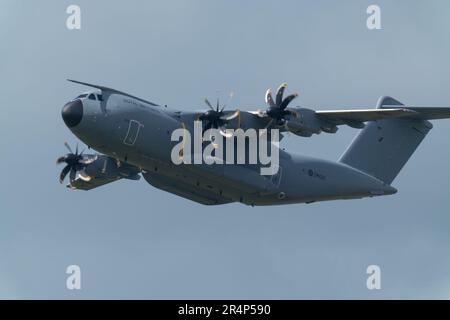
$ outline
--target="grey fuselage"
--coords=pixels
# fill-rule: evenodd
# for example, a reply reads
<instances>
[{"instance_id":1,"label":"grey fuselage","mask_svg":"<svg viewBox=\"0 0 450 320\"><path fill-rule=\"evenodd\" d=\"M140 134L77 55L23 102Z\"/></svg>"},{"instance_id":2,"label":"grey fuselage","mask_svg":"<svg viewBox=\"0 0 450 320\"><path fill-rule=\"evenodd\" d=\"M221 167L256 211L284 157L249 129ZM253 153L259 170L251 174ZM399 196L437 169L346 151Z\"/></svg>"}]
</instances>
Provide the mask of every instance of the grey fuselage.
<instances>
[{"instance_id":1,"label":"grey fuselage","mask_svg":"<svg viewBox=\"0 0 450 320\"><path fill-rule=\"evenodd\" d=\"M87 145L99 152L130 164L141 169L146 180L156 187L205 204L220 204L234 202L241 202L248 205L276 205L342 199L352 199L392 194L397 190L376 178L342 163L329 161L293 154L280 150L280 169L275 176L264 176L253 166L208 164L190 165L186 164L174 165L171 159L171 150L178 143L170 140L172 132L186 124L194 121L200 112L172 111L165 107L152 105L142 100L119 94L110 94L103 102L82 97L82 116L79 122L69 127L72 132ZM251 127L257 125L253 115L242 111L241 118L242 127Z\"/></svg>"}]
</instances>

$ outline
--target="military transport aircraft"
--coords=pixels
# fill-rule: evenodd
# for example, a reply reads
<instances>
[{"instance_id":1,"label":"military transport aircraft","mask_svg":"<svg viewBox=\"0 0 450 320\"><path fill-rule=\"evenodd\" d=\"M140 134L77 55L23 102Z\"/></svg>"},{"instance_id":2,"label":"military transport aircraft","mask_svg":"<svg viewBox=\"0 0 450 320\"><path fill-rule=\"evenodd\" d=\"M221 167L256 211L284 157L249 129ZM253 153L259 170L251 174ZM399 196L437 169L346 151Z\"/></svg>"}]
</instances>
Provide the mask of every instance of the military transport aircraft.
<instances>
[{"instance_id":1,"label":"military transport aircraft","mask_svg":"<svg viewBox=\"0 0 450 320\"><path fill-rule=\"evenodd\" d=\"M142 175L148 183L158 188L205 205L215 205L238 202L248 205L275 205L343 199L353 199L395 194L397 190L391 184L405 164L432 127L428 120L450 118L450 108L409 107L390 97L381 97L375 109L314 111L306 108L289 106L297 95L292 94L283 99L286 83L279 86L274 100L270 88L266 93L267 109L254 111L228 110L218 102L213 106L206 98L208 109L204 111L177 111L107 87L69 80L73 82L95 88L70 101L62 108L62 118L69 129L90 148L96 150L99 154L85 154L76 148L74 153L66 142L69 153L57 159L57 163L67 163L60 175L61 184L69 174L69 188L89 190L120 179L138 180ZM361 130L339 159L335 162L289 153L279 148L279 167L274 175L262 175L259 170L262 164L174 164L170 155L177 142L171 139L172 133L181 127L192 133L195 120L201 121L203 130L220 129L226 139L230 139L225 129L279 129L281 139L286 132L302 137L310 137L321 132L336 133L339 126L345 125ZM179 157L184 157L188 151L182 149Z\"/></svg>"}]
</instances>

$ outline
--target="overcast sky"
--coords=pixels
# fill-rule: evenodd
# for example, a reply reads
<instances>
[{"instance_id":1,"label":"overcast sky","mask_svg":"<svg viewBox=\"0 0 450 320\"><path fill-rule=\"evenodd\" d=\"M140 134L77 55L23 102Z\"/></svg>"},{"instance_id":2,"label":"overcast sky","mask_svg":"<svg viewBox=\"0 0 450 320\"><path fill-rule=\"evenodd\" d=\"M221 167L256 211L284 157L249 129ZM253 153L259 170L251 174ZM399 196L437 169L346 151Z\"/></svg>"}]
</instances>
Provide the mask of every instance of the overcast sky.
<instances>
[{"instance_id":1,"label":"overcast sky","mask_svg":"<svg viewBox=\"0 0 450 320\"><path fill-rule=\"evenodd\" d=\"M89 192L72 192L57 182L60 168L55 165L56 158L65 153L64 140L73 145L78 141L65 126L60 115L62 105L86 88L64 81L69 78L105 85L175 108L186 110L203 108L203 97L235 91L233 106L245 109L264 107L264 90L286 81L290 90L300 91L299 104L313 109L350 108L373 108L380 95L391 95L405 103L416 106L450 106L450 3L446 1L349 1L228 1L223 0L149 1L35 1L1 0L0 5L0 101L1 110L0 141L2 176L0 183L0 298L177 298L181 299L214 298L292 299L301 298L450 298L450 140L450 120L438 122L392 185L400 190L397 195L372 199L253 208L237 204L214 207L203 206L153 188L144 181L120 181ZM316 136L310 139L292 136L282 143L293 152L336 160L358 131L343 127L337 134ZM78 264L82 271L82 290L73 292L66 289L66 266ZM369 291L366 287L366 267L373 264L380 265L382 274L382 290ZM382 8L382 30L368 30L366 8L375 3ZM81 6L81 30L67 30L66 9L71 3Z\"/></svg>"}]
</instances>

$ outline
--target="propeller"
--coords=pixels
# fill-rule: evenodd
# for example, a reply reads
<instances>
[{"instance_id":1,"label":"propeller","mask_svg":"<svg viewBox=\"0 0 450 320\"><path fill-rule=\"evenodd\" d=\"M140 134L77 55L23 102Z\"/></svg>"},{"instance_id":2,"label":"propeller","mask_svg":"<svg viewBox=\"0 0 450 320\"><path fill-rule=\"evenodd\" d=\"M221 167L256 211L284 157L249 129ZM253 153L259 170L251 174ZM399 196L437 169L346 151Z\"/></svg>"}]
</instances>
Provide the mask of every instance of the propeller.
<instances>
[{"instance_id":1,"label":"propeller","mask_svg":"<svg viewBox=\"0 0 450 320\"><path fill-rule=\"evenodd\" d=\"M78 143L76 146L75 154L67 142L64 143L64 144L67 149L70 152L63 156L58 158L56 161L57 164L66 163L66 165L61 171L59 179L60 183L62 183L69 172L70 174L70 182L73 182L75 180L77 171L79 171L85 168L85 166L95 161L95 157L88 157L83 155L84 150L80 153L78 153Z\"/></svg>"},{"instance_id":2,"label":"propeller","mask_svg":"<svg viewBox=\"0 0 450 320\"><path fill-rule=\"evenodd\" d=\"M284 126L287 122L286 116L297 116L296 113L290 110L287 110L288 105L297 97L298 97L298 93L291 94L284 98L283 99L284 92L287 87L287 83L283 83L278 89L277 91L275 100L273 99L271 89L267 89L265 96L265 100L269 107L266 111L258 111L258 115L262 117L270 117L271 119L268 126L274 122L279 126Z\"/></svg>"},{"instance_id":3,"label":"propeller","mask_svg":"<svg viewBox=\"0 0 450 320\"><path fill-rule=\"evenodd\" d=\"M226 124L236 118L240 115L240 111L238 110L230 114L225 113L224 111L227 105L231 100L233 96L233 93L231 93L227 103L221 107L219 99L217 99L215 108L207 98L204 100L206 104L210 109L204 113L199 116L199 120L207 122L203 129L203 132L213 128L216 129L220 129L222 135L226 135L224 128Z\"/></svg>"}]
</instances>

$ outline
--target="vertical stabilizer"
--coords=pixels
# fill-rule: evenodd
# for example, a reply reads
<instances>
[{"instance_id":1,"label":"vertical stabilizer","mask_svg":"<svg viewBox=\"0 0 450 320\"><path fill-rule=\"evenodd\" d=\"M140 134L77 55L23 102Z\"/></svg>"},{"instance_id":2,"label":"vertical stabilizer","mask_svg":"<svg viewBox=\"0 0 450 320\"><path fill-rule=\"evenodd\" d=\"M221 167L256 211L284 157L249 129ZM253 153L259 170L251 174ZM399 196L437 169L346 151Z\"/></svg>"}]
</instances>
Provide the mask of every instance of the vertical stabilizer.
<instances>
[{"instance_id":1,"label":"vertical stabilizer","mask_svg":"<svg viewBox=\"0 0 450 320\"><path fill-rule=\"evenodd\" d=\"M392 182L431 129L432 125L429 121L417 119L403 119L388 119L369 122L366 127L362 129L341 157L339 161L369 174L389 184L393 183ZM383 97L378 100L377 109L384 108L401 107L405 105L390 97Z\"/></svg>"}]
</instances>

